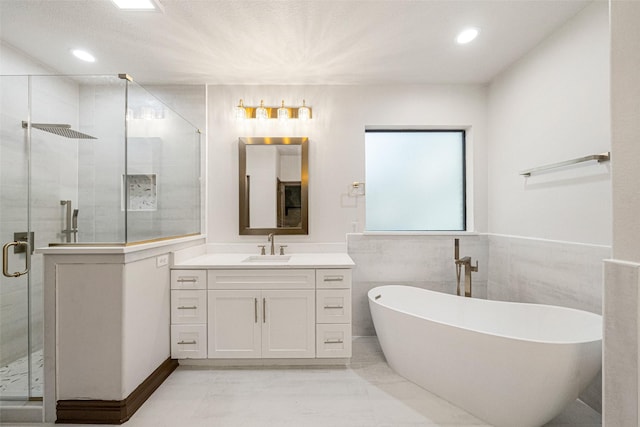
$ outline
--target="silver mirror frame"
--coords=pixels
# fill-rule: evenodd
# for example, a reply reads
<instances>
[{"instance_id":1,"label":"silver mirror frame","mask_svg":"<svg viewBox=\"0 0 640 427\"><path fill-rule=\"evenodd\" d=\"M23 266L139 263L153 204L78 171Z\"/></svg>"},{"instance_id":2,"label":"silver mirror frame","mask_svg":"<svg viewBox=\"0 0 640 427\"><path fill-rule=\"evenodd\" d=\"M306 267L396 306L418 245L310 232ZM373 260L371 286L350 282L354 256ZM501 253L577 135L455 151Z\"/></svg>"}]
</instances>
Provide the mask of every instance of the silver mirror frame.
<instances>
[{"instance_id":1,"label":"silver mirror frame","mask_svg":"<svg viewBox=\"0 0 640 427\"><path fill-rule=\"evenodd\" d=\"M308 137L240 137L238 142L239 152L239 235L267 235L272 233L279 235L308 235L308 181L309 177L308 164ZM249 145L301 145L301 227L291 228L251 228L249 218L249 196L246 183L246 147Z\"/></svg>"}]
</instances>

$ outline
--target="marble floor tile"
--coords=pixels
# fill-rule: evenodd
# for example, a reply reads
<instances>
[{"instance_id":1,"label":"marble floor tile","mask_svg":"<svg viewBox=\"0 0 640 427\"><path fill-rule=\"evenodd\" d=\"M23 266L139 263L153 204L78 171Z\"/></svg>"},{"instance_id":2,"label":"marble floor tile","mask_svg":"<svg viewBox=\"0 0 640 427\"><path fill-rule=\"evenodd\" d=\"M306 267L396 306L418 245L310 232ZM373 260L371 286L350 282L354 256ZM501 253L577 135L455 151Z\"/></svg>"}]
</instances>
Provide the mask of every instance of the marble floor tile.
<instances>
[{"instance_id":1,"label":"marble floor tile","mask_svg":"<svg viewBox=\"0 0 640 427\"><path fill-rule=\"evenodd\" d=\"M491 427L459 408L397 375L388 367L375 337L359 337L354 340L354 356L348 368L263 368L220 369L180 366L124 426L130 427L444 427ZM562 414L544 427L601 427L601 415L577 400ZM81 427L82 425L44 424L53 427ZM43 424L22 424L21 427L39 427Z\"/></svg>"},{"instance_id":2,"label":"marble floor tile","mask_svg":"<svg viewBox=\"0 0 640 427\"><path fill-rule=\"evenodd\" d=\"M28 358L29 357L25 356L4 366L0 367L0 398L24 398L28 393L28 365L29 367ZM31 397L42 397L42 380L44 363L42 350L38 350L32 353L32 382Z\"/></svg>"}]
</instances>

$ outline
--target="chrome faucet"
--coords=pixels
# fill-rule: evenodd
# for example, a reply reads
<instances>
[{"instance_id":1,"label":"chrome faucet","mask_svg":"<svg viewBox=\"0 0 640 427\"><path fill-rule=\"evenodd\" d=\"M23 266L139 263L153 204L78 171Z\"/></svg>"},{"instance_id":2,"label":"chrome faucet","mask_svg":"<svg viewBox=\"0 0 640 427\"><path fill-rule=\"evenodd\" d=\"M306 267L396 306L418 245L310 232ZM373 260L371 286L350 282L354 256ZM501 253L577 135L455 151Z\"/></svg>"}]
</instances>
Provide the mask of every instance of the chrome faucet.
<instances>
[{"instance_id":1,"label":"chrome faucet","mask_svg":"<svg viewBox=\"0 0 640 427\"><path fill-rule=\"evenodd\" d=\"M472 283L471 272L478 272L478 262L476 259L476 266L471 265L471 257L467 256L459 259L459 239L455 238L454 241L454 258L456 267L457 281L457 295L460 296L461 294L460 284L461 274L462 267L464 266L464 287L465 297L472 297Z\"/></svg>"},{"instance_id":2,"label":"chrome faucet","mask_svg":"<svg viewBox=\"0 0 640 427\"><path fill-rule=\"evenodd\" d=\"M270 255L275 255L275 246L274 248L275 241L274 237L275 237L274 233L270 233L268 236L268 242L270 242Z\"/></svg>"}]
</instances>

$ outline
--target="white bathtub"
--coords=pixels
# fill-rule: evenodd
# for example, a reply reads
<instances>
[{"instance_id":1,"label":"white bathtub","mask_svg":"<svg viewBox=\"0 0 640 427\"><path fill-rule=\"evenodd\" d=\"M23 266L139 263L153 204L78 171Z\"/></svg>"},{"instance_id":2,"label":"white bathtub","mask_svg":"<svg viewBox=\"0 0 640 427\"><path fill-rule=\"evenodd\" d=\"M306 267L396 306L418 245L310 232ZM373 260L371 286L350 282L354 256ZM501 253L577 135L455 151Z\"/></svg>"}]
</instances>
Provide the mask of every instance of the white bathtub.
<instances>
[{"instance_id":1,"label":"white bathtub","mask_svg":"<svg viewBox=\"0 0 640 427\"><path fill-rule=\"evenodd\" d=\"M555 417L595 378L601 366L602 317L588 312L553 306L502 302L460 297L407 286L390 285L373 288L368 294L371 313L380 344L389 365L400 375L462 408L490 424L499 427L539 427Z\"/></svg>"}]
</instances>

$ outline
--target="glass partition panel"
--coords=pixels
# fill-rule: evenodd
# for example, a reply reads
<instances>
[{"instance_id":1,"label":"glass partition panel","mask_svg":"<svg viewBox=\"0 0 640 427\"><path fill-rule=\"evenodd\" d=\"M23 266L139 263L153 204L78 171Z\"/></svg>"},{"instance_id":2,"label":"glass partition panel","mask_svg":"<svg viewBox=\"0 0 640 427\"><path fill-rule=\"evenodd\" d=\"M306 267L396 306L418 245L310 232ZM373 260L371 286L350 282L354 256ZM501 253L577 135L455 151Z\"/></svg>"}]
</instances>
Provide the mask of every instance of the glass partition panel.
<instances>
[{"instance_id":1,"label":"glass partition panel","mask_svg":"<svg viewBox=\"0 0 640 427\"><path fill-rule=\"evenodd\" d=\"M26 76L1 76L0 82L0 245L10 244L16 240L15 233L29 232L28 220L29 214L28 198L29 176L29 147L27 131L20 124L28 118L28 95L29 81ZM32 353L43 347L32 349L29 331L31 327L29 320L30 304L33 300L30 290L29 273L18 277L0 276L0 400L25 400L33 396L41 396L42 389L35 390L31 387L33 372L31 368ZM8 248L5 268L9 273L22 272L25 268L27 252L15 247Z\"/></svg>"},{"instance_id":2,"label":"glass partition panel","mask_svg":"<svg viewBox=\"0 0 640 427\"><path fill-rule=\"evenodd\" d=\"M200 233L201 209L201 201L200 134L198 129L142 87L133 82L129 84L127 103L127 164L126 173L120 177L123 183L122 210L126 209L127 233L127 243L187 235Z\"/></svg>"},{"instance_id":3,"label":"glass partition panel","mask_svg":"<svg viewBox=\"0 0 640 427\"><path fill-rule=\"evenodd\" d=\"M120 205L121 183L120 177L125 173L125 106L127 81L114 76L101 76L82 79L78 87L79 105L78 117L79 131L97 139L79 139L77 172L78 176L78 210L77 223L78 235L77 242L82 243L125 242L125 217Z\"/></svg>"}]
</instances>

